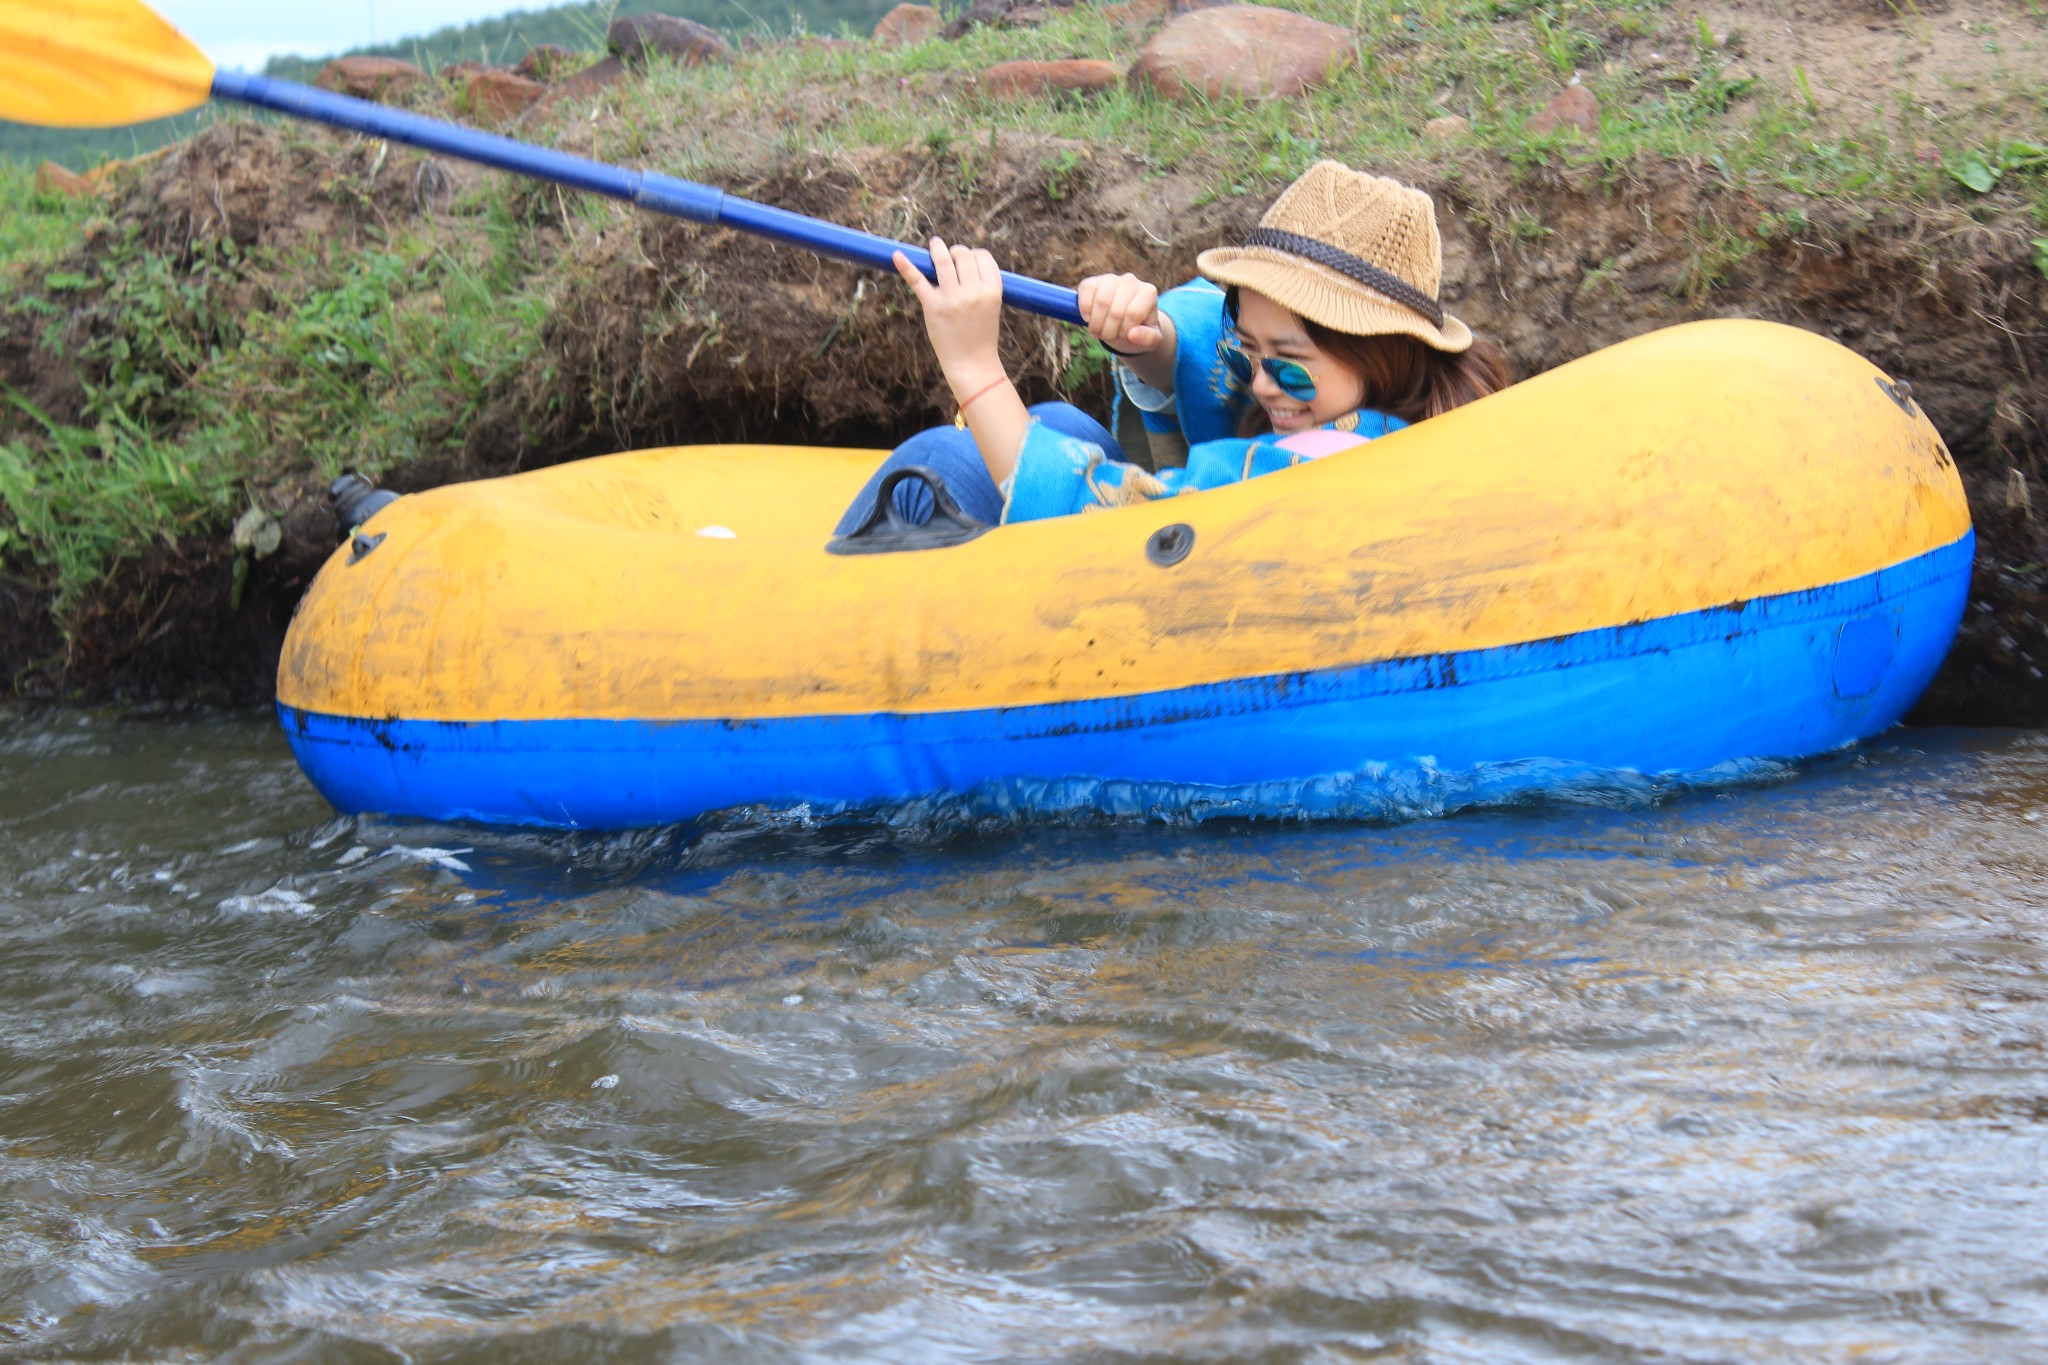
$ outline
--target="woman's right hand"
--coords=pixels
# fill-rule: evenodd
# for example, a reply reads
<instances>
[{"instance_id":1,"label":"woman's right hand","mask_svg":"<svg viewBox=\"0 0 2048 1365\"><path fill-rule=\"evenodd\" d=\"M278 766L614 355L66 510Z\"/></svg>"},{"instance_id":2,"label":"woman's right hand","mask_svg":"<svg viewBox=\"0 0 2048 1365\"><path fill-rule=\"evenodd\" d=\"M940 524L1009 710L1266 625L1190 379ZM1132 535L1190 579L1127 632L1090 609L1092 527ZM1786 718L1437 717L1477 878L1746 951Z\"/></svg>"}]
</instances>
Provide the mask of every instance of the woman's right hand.
<instances>
[{"instance_id":1,"label":"woman's right hand","mask_svg":"<svg viewBox=\"0 0 2048 1365\"><path fill-rule=\"evenodd\" d=\"M1000 486L1013 472L1032 419L1001 364L999 342L1003 292L1002 271L988 250L948 245L936 236L930 242L934 280L928 281L901 250L892 254L893 264L920 301L929 340L964 420L993 480Z\"/></svg>"},{"instance_id":2,"label":"woman's right hand","mask_svg":"<svg viewBox=\"0 0 2048 1365\"><path fill-rule=\"evenodd\" d=\"M1078 305L1089 332L1107 347L1126 356L1150 354L1166 340L1158 307L1159 290L1151 284L1129 273L1086 277L1077 287Z\"/></svg>"}]
</instances>

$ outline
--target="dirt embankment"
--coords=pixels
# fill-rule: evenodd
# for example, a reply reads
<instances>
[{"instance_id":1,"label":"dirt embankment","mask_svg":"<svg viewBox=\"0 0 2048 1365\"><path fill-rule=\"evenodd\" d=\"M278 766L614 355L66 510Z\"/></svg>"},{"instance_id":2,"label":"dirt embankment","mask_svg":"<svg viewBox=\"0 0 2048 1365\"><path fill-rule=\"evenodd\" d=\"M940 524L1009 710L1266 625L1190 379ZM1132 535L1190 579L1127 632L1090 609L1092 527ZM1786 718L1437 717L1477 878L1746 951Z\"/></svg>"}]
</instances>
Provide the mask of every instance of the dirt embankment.
<instances>
[{"instance_id":1,"label":"dirt embankment","mask_svg":"<svg viewBox=\"0 0 2048 1365\"><path fill-rule=\"evenodd\" d=\"M1475 157L1450 180L1419 167L1391 167L1436 195L1446 234L1445 302L1503 345L1521 377L1653 328L1707 315L1773 318L1833 336L1911 384L1960 459L1980 533L1977 579L1959 644L1918 718L1945 723L2048 723L2048 528L2018 490L2048 495L2048 284L2026 264L2026 222L1976 219L1960 209L1880 209L1730 192L1704 167L1668 164L1617 185L1589 171L1521 170ZM594 227L552 189L532 188L523 206L534 251L560 281L538 355L498 390L455 454L394 467L384 481L406 490L614 450L678 443L745 441L884 445L952 411L904 291L886 278L738 235L637 215ZM963 152L847 153L826 161L767 163L725 177L726 187L747 197L903 238L937 230L987 242L1008 265L1054 280L1128 269L1166 283L1189 276L1196 251L1250 228L1271 190L1217 198L1197 178L1157 174L1109 152L1017 136ZM0 664L25 696L265 698L291 608L333 541L313 471L282 469L262 496L284 523L284 548L255 565L239 606L230 606L233 552L225 539L157 547L123 565L78 607L67 637L22 566L0 583ZM218 127L149 168L113 210L169 251L218 235L245 245L314 245L366 233L459 231L446 208L476 173L396 151L370 165L364 144L243 127ZM61 420L78 412L78 376L18 325L0 326L0 377ZM1073 357L1062 329L1013 314L1008 348L1029 398L1052 396ZM1107 405L1101 376L1081 384L1078 402ZM347 168L350 194L323 192Z\"/></svg>"}]
</instances>

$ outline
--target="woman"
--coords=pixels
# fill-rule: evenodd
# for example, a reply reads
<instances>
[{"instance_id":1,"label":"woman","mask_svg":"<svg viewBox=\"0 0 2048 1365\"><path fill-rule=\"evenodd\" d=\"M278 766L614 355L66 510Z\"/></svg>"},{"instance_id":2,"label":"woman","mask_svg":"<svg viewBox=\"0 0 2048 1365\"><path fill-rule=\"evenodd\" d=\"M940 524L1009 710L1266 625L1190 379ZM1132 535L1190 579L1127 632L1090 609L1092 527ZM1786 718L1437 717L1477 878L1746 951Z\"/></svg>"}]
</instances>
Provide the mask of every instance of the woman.
<instances>
[{"instance_id":1,"label":"woman","mask_svg":"<svg viewBox=\"0 0 2048 1365\"><path fill-rule=\"evenodd\" d=\"M1204 279L1163 294L1133 275L1095 276L1081 282L1077 300L1090 332L1114 353L1122 389L1156 431L1175 424L1190 444L1187 467L1151 473L1124 461L1115 440L1099 424L1065 403L1024 407L999 358L1001 271L988 251L931 241L936 281L928 281L898 252L894 264L921 300L929 339L961 413L961 425L922 432L897 449L852 504L838 528L845 535L869 519L881 479L906 465L930 468L966 514L986 523L1023 521L1212 488L1331 454L1492 393L1508 382L1501 354L1438 304L1442 243L1426 193L1324 160L1288 187L1241 246L1205 250L1197 260ZM895 506L904 519L920 524L931 516L930 490L916 480L897 485Z\"/></svg>"}]
</instances>

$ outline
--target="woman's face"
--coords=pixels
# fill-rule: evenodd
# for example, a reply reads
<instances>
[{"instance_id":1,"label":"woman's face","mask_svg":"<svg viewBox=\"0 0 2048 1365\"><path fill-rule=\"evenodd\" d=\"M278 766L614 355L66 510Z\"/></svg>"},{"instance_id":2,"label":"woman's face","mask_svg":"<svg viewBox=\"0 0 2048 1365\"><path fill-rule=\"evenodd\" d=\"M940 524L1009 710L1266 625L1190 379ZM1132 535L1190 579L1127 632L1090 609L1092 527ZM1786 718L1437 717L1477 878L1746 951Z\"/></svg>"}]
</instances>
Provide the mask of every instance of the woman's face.
<instances>
[{"instance_id":1,"label":"woman's face","mask_svg":"<svg viewBox=\"0 0 2048 1365\"><path fill-rule=\"evenodd\" d=\"M1249 289L1239 290L1236 329L1238 344L1254 362L1251 393L1270 419L1274 433L1282 435L1314 429L1360 406L1364 388L1362 378L1313 343L1299 317L1269 298ZM1316 383L1316 397L1305 403L1286 395L1258 362L1266 357L1296 361L1309 371Z\"/></svg>"}]
</instances>

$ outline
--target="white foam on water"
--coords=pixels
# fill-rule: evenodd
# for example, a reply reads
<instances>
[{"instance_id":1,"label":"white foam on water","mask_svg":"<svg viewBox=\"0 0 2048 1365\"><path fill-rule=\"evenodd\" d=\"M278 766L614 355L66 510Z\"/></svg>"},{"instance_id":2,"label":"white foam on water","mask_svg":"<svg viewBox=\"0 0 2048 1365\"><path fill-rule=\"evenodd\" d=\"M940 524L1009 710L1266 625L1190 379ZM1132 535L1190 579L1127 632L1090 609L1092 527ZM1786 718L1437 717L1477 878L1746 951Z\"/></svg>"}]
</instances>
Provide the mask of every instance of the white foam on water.
<instances>
[{"instance_id":1,"label":"white foam on water","mask_svg":"<svg viewBox=\"0 0 2048 1365\"><path fill-rule=\"evenodd\" d=\"M395 844L386 849L386 853L456 872L469 872L472 868L457 855L472 853L473 849L467 847L450 849L428 846L417 847Z\"/></svg>"},{"instance_id":2,"label":"white foam on water","mask_svg":"<svg viewBox=\"0 0 2048 1365\"><path fill-rule=\"evenodd\" d=\"M295 891L274 886L256 895L236 895L220 901L216 908L220 913L237 915L278 914L311 915L318 907L307 897Z\"/></svg>"},{"instance_id":3,"label":"white foam on water","mask_svg":"<svg viewBox=\"0 0 2048 1365\"><path fill-rule=\"evenodd\" d=\"M1447 769L1427 756L1399 766L1375 760L1318 777L1224 786L1084 777L992 779L969 790L871 801L767 803L729 808L700 818L699 838L737 831L810 831L832 826L871 824L908 832L1078 824L1102 819L1188 827L1222 819L1292 823L1329 819L1395 823L1471 809L1543 802L1624 809L1650 807L1684 792L1781 781L1798 771L1793 763L1756 759L1735 760L1697 771L1652 774L1544 758L1481 764L1469 769Z\"/></svg>"}]
</instances>

